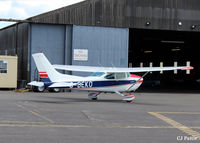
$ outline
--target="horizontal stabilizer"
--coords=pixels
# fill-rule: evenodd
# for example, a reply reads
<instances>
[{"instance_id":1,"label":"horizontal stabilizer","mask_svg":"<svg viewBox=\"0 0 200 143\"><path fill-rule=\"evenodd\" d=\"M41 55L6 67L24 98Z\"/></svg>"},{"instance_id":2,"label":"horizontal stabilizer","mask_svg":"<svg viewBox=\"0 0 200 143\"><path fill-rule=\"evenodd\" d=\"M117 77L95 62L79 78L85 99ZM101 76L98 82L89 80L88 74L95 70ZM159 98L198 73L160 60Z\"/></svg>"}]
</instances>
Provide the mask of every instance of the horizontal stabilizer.
<instances>
[{"instance_id":1,"label":"horizontal stabilizer","mask_svg":"<svg viewBox=\"0 0 200 143\"><path fill-rule=\"evenodd\" d=\"M77 83L67 82L56 82L58 83L54 83L48 87L51 88L58 88L61 87L59 88L66 87L74 87L72 86L77 85Z\"/></svg>"},{"instance_id":2,"label":"horizontal stabilizer","mask_svg":"<svg viewBox=\"0 0 200 143\"><path fill-rule=\"evenodd\" d=\"M28 84L28 85L40 87L43 87L44 85L44 83L42 82L33 81L29 83Z\"/></svg>"}]
</instances>

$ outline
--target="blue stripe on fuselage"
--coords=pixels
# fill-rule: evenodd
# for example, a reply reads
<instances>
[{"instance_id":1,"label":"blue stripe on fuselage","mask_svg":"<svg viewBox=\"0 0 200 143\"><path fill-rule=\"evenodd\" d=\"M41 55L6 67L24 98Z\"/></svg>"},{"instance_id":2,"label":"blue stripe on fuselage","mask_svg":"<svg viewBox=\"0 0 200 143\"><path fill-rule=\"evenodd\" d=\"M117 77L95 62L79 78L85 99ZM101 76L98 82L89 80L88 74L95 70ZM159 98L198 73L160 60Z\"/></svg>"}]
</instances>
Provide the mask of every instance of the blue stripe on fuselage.
<instances>
[{"instance_id":1,"label":"blue stripe on fuselage","mask_svg":"<svg viewBox=\"0 0 200 143\"><path fill-rule=\"evenodd\" d=\"M135 81L124 80L122 81L93 81L93 86L91 87L103 87L112 86L116 86L128 84L134 83L137 81L133 80Z\"/></svg>"},{"instance_id":2,"label":"blue stripe on fuselage","mask_svg":"<svg viewBox=\"0 0 200 143\"><path fill-rule=\"evenodd\" d=\"M73 87L65 87L68 88L79 88L77 89L86 88L99 88L103 87L118 86L123 85L136 83L136 80L118 80L120 81L113 80L113 81L111 80L109 81L83 81L73 82L73 83L78 85L74 85ZM42 81L44 82L45 86L49 86L54 83L49 80L44 79L46 80Z\"/></svg>"},{"instance_id":3,"label":"blue stripe on fuselage","mask_svg":"<svg viewBox=\"0 0 200 143\"><path fill-rule=\"evenodd\" d=\"M48 77L44 77L40 79L45 83L52 83L50 79Z\"/></svg>"},{"instance_id":4,"label":"blue stripe on fuselage","mask_svg":"<svg viewBox=\"0 0 200 143\"><path fill-rule=\"evenodd\" d=\"M136 83L136 80L126 80L114 81L110 80L112 81L85 81L75 82L78 83L75 87L74 85L73 88L79 88L77 89L86 88L98 88L105 87L118 86L130 84Z\"/></svg>"}]
</instances>

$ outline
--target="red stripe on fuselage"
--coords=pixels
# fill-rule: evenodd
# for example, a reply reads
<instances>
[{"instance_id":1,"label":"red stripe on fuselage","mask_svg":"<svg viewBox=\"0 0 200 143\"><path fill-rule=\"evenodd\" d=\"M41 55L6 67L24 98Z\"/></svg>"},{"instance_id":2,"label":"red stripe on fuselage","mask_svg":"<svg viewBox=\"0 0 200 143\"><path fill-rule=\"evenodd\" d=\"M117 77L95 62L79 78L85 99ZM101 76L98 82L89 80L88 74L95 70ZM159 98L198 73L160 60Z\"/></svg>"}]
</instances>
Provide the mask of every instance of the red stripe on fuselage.
<instances>
[{"instance_id":1,"label":"red stripe on fuselage","mask_svg":"<svg viewBox=\"0 0 200 143\"><path fill-rule=\"evenodd\" d=\"M47 73L45 72L38 72L41 73Z\"/></svg>"},{"instance_id":2,"label":"red stripe on fuselage","mask_svg":"<svg viewBox=\"0 0 200 143\"><path fill-rule=\"evenodd\" d=\"M48 77L48 75L46 74L40 74L40 77Z\"/></svg>"}]
</instances>

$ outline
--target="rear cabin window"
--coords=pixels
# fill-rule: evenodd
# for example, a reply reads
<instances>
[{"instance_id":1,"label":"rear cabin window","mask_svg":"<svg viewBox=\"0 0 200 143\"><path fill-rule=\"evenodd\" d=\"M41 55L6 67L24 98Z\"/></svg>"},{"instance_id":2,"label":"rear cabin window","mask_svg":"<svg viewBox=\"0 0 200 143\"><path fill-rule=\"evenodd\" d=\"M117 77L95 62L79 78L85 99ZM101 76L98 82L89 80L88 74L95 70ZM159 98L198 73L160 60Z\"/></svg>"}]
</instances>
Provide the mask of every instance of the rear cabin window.
<instances>
[{"instance_id":1,"label":"rear cabin window","mask_svg":"<svg viewBox=\"0 0 200 143\"><path fill-rule=\"evenodd\" d=\"M0 60L0 74L3 73L7 73L7 72L8 68L7 70L8 65L8 61L4 60Z\"/></svg>"},{"instance_id":2,"label":"rear cabin window","mask_svg":"<svg viewBox=\"0 0 200 143\"><path fill-rule=\"evenodd\" d=\"M105 73L103 72L97 72L93 73L89 76L95 76L99 77L103 75Z\"/></svg>"},{"instance_id":3,"label":"rear cabin window","mask_svg":"<svg viewBox=\"0 0 200 143\"><path fill-rule=\"evenodd\" d=\"M115 79L115 74L113 73L109 74L104 77L107 79Z\"/></svg>"}]
</instances>

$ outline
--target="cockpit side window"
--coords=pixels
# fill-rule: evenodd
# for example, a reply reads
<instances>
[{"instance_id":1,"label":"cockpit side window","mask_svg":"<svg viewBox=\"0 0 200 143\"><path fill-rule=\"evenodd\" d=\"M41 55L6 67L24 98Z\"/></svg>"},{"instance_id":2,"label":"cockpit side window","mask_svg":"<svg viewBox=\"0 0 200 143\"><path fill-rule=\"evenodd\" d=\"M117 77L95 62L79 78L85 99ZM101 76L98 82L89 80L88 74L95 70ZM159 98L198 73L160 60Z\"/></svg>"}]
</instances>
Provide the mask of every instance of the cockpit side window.
<instances>
[{"instance_id":1,"label":"cockpit side window","mask_svg":"<svg viewBox=\"0 0 200 143\"><path fill-rule=\"evenodd\" d=\"M126 73L110 73L106 75L105 78L108 79L126 79Z\"/></svg>"},{"instance_id":2,"label":"cockpit side window","mask_svg":"<svg viewBox=\"0 0 200 143\"><path fill-rule=\"evenodd\" d=\"M131 75L128 71L127 74L126 72L127 78L131 76Z\"/></svg>"},{"instance_id":3,"label":"cockpit side window","mask_svg":"<svg viewBox=\"0 0 200 143\"><path fill-rule=\"evenodd\" d=\"M126 73L116 73L116 79L125 79L126 77Z\"/></svg>"}]
</instances>

